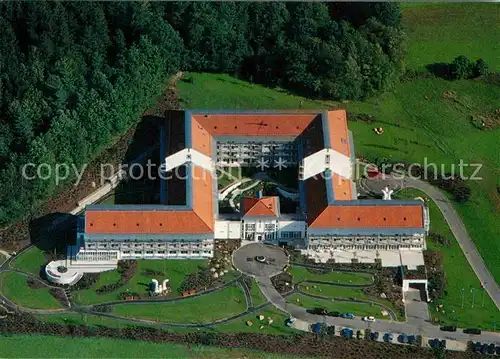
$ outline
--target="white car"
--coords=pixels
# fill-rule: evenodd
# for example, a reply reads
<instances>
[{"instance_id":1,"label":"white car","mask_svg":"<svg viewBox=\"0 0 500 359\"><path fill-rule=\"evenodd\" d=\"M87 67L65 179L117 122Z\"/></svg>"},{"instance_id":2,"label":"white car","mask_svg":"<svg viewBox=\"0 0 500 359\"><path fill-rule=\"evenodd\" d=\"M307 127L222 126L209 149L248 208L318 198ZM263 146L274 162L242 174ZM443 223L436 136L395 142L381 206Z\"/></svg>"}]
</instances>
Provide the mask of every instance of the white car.
<instances>
[{"instance_id":1,"label":"white car","mask_svg":"<svg viewBox=\"0 0 500 359\"><path fill-rule=\"evenodd\" d=\"M370 322L375 322L376 320L374 316L366 316L362 318L363 321Z\"/></svg>"}]
</instances>

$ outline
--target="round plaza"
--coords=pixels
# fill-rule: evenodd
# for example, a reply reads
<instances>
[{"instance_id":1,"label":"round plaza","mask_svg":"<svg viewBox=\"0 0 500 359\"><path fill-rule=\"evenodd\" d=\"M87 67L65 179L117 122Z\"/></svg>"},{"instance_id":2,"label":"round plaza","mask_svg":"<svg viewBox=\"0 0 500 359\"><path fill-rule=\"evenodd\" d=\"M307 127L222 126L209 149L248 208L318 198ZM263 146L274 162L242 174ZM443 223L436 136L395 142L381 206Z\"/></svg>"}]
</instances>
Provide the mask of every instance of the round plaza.
<instances>
[{"instance_id":1,"label":"round plaza","mask_svg":"<svg viewBox=\"0 0 500 359\"><path fill-rule=\"evenodd\" d=\"M233 264L236 269L245 274L257 277L271 277L282 272L284 268L289 262L288 256L282 248L272 245L268 245L260 243L253 243L242 246L233 253Z\"/></svg>"}]
</instances>

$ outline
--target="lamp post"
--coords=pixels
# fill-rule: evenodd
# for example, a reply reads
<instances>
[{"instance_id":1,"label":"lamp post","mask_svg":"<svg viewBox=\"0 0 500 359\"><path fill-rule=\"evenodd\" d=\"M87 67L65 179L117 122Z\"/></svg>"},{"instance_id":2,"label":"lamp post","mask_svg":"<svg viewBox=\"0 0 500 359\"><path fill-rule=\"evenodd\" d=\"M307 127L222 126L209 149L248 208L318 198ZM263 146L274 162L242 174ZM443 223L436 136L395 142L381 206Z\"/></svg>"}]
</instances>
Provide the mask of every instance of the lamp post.
<instances>
[{"instance_id":1,"label":"lamp post","mask_svg":"<svg viewBox=\"0 0 500 359\"><path fill-rule=\"evenodd\" d=\"M475 296L474 288L471 288L472 300L471 308L474 308Z\"/></svg>"},{"instance_id":2,"label":"lamp post","mask_svg":"<svg viewBox=\"0 0 500 359\"><path fill-rule=\"evenodd\" d=\"M461 308L464 308L464 288L462 288L461 291L462 297L462 301Z\"/></svg>"}]
</instances>

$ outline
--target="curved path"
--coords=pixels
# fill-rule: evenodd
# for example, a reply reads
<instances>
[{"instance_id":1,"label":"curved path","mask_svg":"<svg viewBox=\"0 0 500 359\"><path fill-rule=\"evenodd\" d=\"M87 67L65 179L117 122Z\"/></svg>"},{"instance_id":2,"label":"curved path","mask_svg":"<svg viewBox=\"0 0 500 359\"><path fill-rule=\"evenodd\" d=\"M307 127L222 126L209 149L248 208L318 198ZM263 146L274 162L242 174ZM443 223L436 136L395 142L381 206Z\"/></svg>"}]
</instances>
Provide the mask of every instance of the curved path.
<instances>
[{"instance_id":1,"label":"curved path","mask_svg":"<svg viewBox=\"0 0 500 359\"><path fill-rule=\"evenodd\" d=\"M388 312L392 320L397 320L397 317L393 310L386 306L376 302L368 300L357 299L337 298L333 298L325 296L317 295L313 294L303 291L300 288L295 292L308 297L330 301L334 300L336 302L358 303L363 304L367 304L371 305L376 306Z\"/></svg>"},{"instance_id":2,"label":"curved path","mask_svg":"<svg viewBox=\"0 0 500 359\"><path fill-rule=\"evenodd\" d=\"M397 179L391 176L386 175L383 179L365 179L361 185L374 192L380 193L380 189L388 185L392 188L414 188L425 192L436 204L443 215L465 256L479 280L483 283L486 290L499 310L500 308L500 288L492 275L487 268L473 241L469 235L464 225L450 200L436 187L424 181L405 177L402 179Z\"/></svg>"}]
</instances>

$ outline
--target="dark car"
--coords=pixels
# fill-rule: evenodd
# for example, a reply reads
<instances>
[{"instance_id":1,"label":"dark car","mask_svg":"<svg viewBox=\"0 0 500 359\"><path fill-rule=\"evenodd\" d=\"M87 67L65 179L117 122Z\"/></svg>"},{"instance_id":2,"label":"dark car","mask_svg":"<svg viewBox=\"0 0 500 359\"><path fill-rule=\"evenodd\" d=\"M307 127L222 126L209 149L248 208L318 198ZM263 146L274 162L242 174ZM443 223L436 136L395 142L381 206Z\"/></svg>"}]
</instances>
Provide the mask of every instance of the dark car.
<instances>
[{"instance_id":1,"label":"dark car","mask_svg":"<svg viewBox=\"0 0 500 359\"><path fill-rule=\"evenodd\" d=\"M462 331L466 334L470 334L479 335L481 334L481 330L476 328L467 328Z\"/></svg>"},{"instance_id":2,"label":"dark car","mask_svg":"<svg viewBox=\"0 0 500 359\"><path fill-rule=\"evenodd\" d=\"M400 334L402 335L399 335L398 340L399 342L404 343L408 343L408 335L404 334Z\"/></svg>"},{"instance_id":3,"label":"dark car","mask_svg":"<svg viewBox=\"0 0 500 359\"><path fill-rule=\"evenodd\" d=\"M308 313L318 315L327 315L327 310L323 308L318 308L320 307L312 309L311 310L307 310Z\"/></svg>"},{"instance_id":4,"label":"dark car","mask_svg":"<svg viewBox=\"0 0 500 359\"><path fill-rule=\"evenodd\" d=\"M441 341L440 340L436 338L437 339L433 339L429 340L429 346L432 348L440 348L441 344Z\"/></svg>"},{"instance_id":5,"label":"dark car","mask_svg":"<svg viewBox=\"0 0 500 359\"><path fill-rule=\"evenodd\" d=\"M341 335L346 338L349 339L351 339L353 336L353 330L348 328L345 328L341 330Z\"/></svg>"},{"instance_id":6,"label":"dark car","mask_svg":"<svg viewBox=\"0 0 500 359\"><path fill-rule=\"evenodd\" d=\"M414 335L409 335L408 338L408 342L409 344L413 344L416 343L416 336Z\"/></svg>"},{"instance_id":7,"label":"dark car","mask_svg":"<svg viewBox=\"0 0 500 359\"><path fill-rule=\"evenodd\" d=\"M480 342L476 342L472 344L473 350L473 352L478 353L481 351L482 345Z\"/></svg>"},{"instance_id":8,"label":"dark car","mask_svg":"<svg viewBox=\"0 0 500 359\"><path fill-rule=\"evenodd\" d=\"M496 354L500 356L500 346L496 346L495 351L496 349Z\"/></svg>"},{"instance_id":9,"label":"dark car","mask_svg":"<svg viewBox=\"0 0 500 359\"><path fill-rule=\"evenodd\" d=\"M485 356L488 352L488 344L483 344L480 351L482 355L483 353Z\"/></svg>"},{"instance_id":10,"label":"dark car","mask_svg":"<svg viewBox=\"0 0 500 359\"><path fill-rule=\"evenodd\" d=\"M488 354L495 354L495 343L494 345L493 343L489 345L488 348Z\"/></svg>"},{"instance_id":11,"label":"dark car","mask_svg":"<svg viewBox=\"0 0 500 359\"><path fill-rule=\"evenodd\" d=\"M440 329L441 331L445 331L454 332L457 330L456 326L448 325L446 326L441 326Z\"/></svg>"},{"instance_id":12,"label":"dark car","mask_svg":"<svg viewBox=\"0 0 500 359\"><path fill-rule=\"evenodd\" d=\"M392 342L393 340L393 334L391 333L386 333L384 336L384 341L388 342Z\"/></svg>"},{"instance_id":13,"label":"dark car","mask_svg":"<svg viewBox=\"0 0 500 359\"><path fill-rule=\"evenodd\" d=\"M327 313L327 316L335 317L339 317L343 314L341 312L335 311L331 311Z\"/></svg>"},{"instance_id":14,"label":"dark car","mask_svg":"<svg viewBox=\"0 0 500 359\"><path fill-rule=\"evenodd\" d=\"M370 333L370 339L376 341L379 339L379 332L374 332Z\"/></svg>"}]
</instances>

